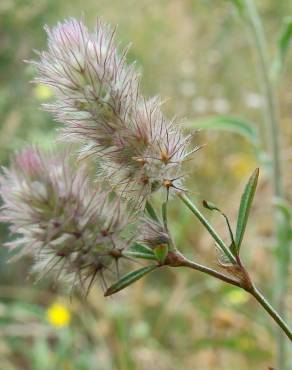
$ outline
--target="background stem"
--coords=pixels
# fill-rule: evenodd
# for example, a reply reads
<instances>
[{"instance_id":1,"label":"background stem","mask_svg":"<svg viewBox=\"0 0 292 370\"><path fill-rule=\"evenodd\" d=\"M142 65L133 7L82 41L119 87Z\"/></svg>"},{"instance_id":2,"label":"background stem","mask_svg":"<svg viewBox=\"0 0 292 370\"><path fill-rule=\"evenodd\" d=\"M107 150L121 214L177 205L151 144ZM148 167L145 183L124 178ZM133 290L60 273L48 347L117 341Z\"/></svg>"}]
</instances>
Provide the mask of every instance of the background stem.
<instances>
[{"instance_id":1,"label":"background stem","mask_svg":"<svg viewBox=\"0 0 292 370\"><path fill-rule=\"evenodd\" d=\"M279 129L276 111L276 101L274 91L274 87L269 77L269 60L266 40L260 16L253 0L244 0L247 14L259 62L261 78L262 91L265 99L265 118L268 135L269 149L271 158L272 172L271 180L273 185L274 192L274 196L278 198L284 198L283 182L282 178L280 148ZM290 242L288 238L283 238L289 226L280 211L276 208L275 213L275 222L277 243L276 252L277 264L275 290L275 300L278 304L280 316L286 317L286 307L285 303L288 289L289 267L290 254L289 250L290 246ZM285 338L279 329L277 336L278 354L278 366L281 370L286 368L286 357Z\"/></svg>"},{"instance_id":2,"label":"background stem","mask_svg":"<svg viewBox=\"0 0 292 370\"><path fill-rule=\"evenodd\" d=\"M261 74L261 86L265 101L265 117L267 129L266 131L268 135L269 149L271 157L272 171L273 173L271 178L273 182L274 193L277 197L281 197L283 193L282 177L280 155L279 130L276 112L276 102L273 85L272 84L269 77L269 60L266 41L262 23L253 0L243 0L245 1L247 13L251 30L256 48L259 63L260 67L259 70Z\"/></svg>"}]
</instances>

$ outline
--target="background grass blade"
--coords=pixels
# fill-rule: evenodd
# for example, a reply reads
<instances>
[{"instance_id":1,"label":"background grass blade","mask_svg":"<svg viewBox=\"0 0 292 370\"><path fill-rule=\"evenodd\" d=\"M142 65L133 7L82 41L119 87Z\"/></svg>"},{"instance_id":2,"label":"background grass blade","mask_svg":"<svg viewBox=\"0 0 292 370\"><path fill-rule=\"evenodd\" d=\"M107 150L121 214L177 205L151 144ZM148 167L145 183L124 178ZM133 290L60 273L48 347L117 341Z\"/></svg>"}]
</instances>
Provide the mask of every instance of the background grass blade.
<instances>
[{"instance_id":1,"label":"background grass blade","mask_svg":"<svg viewBox=\"0 0 292 370\"><path fill-rule=\"evenodd\" d=\"M239 251L243 238L247 223L252 203L256 189L259 173L258 167L253 173L249 179L248 183L247 183L243 193L241 199L238 216L236 232L235 241L237 251Z\"/></svg>"},{"instance_id":2,"label":"background grass blade","mask_svg":"<svg viewBox=\"0 0 292 370\"><path fill-rule=\"evenodd\" d=\"M278 48L277 53L272 65L272 75L274 79L280 77L278 76L282 73L284 66L286 57L291 46L292 34L292 18L291 16L289 17L285 17L283 21L279 36L277 42L277 46Z\"/></svg>"},{"instance_id":3,"label":"background grass blade","mask_svg":"<svg viewBox=\"0 0 292 370\"><path fill-rule=\"evenodd\" d=\"M218 130L222 131L233 132L242 135L254 144L258 143L258 131L256 127L252 123L247 121L240 118L229 116L224 116L220 115L222 116L217 116L204 118L194 121L188 121L184 126L191 129L198 128L196 129Z\"/></svg>"}]
</instances>

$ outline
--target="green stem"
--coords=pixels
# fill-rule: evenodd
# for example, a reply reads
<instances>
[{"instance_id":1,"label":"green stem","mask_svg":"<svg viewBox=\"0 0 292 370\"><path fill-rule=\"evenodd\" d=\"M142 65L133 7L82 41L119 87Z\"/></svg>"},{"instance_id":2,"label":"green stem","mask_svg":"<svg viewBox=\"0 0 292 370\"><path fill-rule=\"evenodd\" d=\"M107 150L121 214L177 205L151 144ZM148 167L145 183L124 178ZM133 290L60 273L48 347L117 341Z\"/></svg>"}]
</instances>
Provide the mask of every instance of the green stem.
<instances>
[{"instance_id":1,"label":"green stem","mask_svg":"<svg viewBox=\"0 0 292 370\"><path fill-rule=\"evenodd\" d=\"M253 286L252 290L250 292L261 305L274 320L285 333L290 340L291 342L292 340L292 332L285 321L284 320L279 314L270 304L263 295L259 292L257 288Z\"/></svg>"},{"instance_id":2,"label":"green stem","mask_svg":"<svg viewBox=\"0 0 292 370\"><path fill-rule=\"evenodd\" d=\"M265 115L269 138L269 142L272 165L272 180L275 198L284 198L283 182L281 168L279 129L277 119L275 105L276 107L276 100L274 94L273 85L270 80L269 75L269 61L266 40L261 20L253 0L244 0L250 25L258 56L262 83L262 88L265 98ZM288 240L283 241L281 234L286 225L282 222L283 218L277 209L275 215L277 245L277 284L276 282L277 289L276 298L278 302L280 314L284 317L286 316L285 302L287 293L288 269L290 257L289 249L290 245ZM278 367L285 370L286 360L286 350L284 337L281 332L278 332Z\"/></svg>"},{"instance_id":3,"label":"green stem","mask_svg":"<svg viewBox=\"0 0 292 370\"><path fill-rule=\"evenodd\" d=\"M209 222L196 206L188 197L185 193L178 193L178 196L205 227L216 242L218 246L221 250L228 258L232 264L237 264L236 258L234 256L230 250L218 234L214 229Z\"/></svg>"},{"instance_id":4,"label":"green stem","mask_svg":"<svg viewBox=\"0 0 292 370\"><path fill-rule=\"evenodd\" d=\"M224 274L213 269L197 263L189 260L184 256L180 254L179 255L179 260L176 265L172 266L173 267L186 267L205 273L218 279L226 283L239 287L241 287L240 281ZM178 256L179 251L176 251L176 256Z\"/></svg>"},{"instance_id":5,"label":"green stem","mask_svg":"<svg viewBox=\"0 0 292 370\"><path fill-rule=\"evenodd\" d=\"M249 287L245 286L247 285L241 284L241 280L236 280L228 276L202 265L200 265L194 262L190 261L180 254L176 254L177 259L173 265L173 266L177 267L182 266L187 267L206 273L223 281L229 284L240 287L248 292L253 295L260 304L268 313L274 320L287 336L292 341L292 332L289 328L285 321L281 316L271 305L261 293L257 289L251 282ZM204 226L229 259L233 263L237 264L237 261L223 241L208 221L198 209L187 196L187 195L183 193L179 193L178 195L180 198Z\"/></svg>"},{"instance_id":6,"label":"green stem","mask_svg":"<svg viewBox=\"0 0 292 370\"><path fill-rule=\"evenodd\" d=\"M251 294L273 319L279 326L292 342L292 332L285 321L266 299L258 290L254 285L251 290L247 291ZM185 259L180 266L187 267L199 271L203 272L229 284L242 288L240 282L216 271L207 267Z\"/></svg>"},{"instance_id":7,"label":"green stem","mask_svg":"<svg viewBox=\"0 0 292 370\"><path fill-rule=\"evenodd\" d=\"M189 260L178 252L176 252L175 255L174 263L172 267L185 267L208 274L222 281L231 285L239 287L244 289L241 285L240 281L219 272L203 265L201 265ZM285 321L253 284L251 287L247 290L246 288L245 290L252 295L273 319L279 326L292 342L292 332Z\"/></svg>"}]
</instances>

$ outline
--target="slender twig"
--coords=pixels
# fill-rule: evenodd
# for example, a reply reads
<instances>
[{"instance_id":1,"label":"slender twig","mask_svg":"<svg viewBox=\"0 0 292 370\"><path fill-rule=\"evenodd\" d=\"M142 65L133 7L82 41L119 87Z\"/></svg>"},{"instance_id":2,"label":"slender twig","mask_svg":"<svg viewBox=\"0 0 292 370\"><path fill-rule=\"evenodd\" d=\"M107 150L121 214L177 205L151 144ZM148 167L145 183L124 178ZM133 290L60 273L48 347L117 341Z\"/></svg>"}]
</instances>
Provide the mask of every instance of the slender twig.
<instances>
[{"instance_id":1,"label":"slender twig","mask_svg":"<svg viewBox=\"0 0 292 370\"><path fill-rule=\"evenodd\" d=\"M203 265L199 264L188 259L183 255L180 252L176 251L173 256L173 260L171 261L174 263L168 263L170 266L175 267L187 267L207 274L227 283L235 286L240 287L241 285L239 280L222 273L218 271Z\"/></svg>"},{"instance_id":2,"label":"slender twig","mask_svg":"<svg viewBox=\"0 0 292 370\"><path fill-rule=\"evenodd\" d=\"M178 193L179 198L182 200L191 211L205 227L216 242L218 246L222 251L228 258L232 264L237 264L236 258L234 256L230 250L226 245L224 242L205 217L199 210L196 206L188 197L185 193Z\"/></svg>"}]
</instances>

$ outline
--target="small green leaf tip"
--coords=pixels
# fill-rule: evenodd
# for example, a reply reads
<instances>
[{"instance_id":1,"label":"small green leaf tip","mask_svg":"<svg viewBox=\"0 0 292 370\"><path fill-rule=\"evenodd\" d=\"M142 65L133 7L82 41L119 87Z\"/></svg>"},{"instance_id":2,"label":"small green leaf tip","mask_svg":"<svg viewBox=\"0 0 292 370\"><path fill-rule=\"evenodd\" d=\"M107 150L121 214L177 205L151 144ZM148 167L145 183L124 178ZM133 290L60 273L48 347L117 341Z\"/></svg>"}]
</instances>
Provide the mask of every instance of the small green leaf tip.
<instances>
[{"instance_id":1,"label":"small green leaf tip","mask_svg":"<svg viewBox=\"0 0 292 370\"><path fill-rule=\"evenodd\" d=\"M164 263L168 253L169 248L167 244L163 244L156 246L154 249L154 253L156 257L156 258L160 263Z\"/></svg>"},{"instance_id":2,"label":"small green leaf tip","mask_svg":"<svg viewBox=\"0 0 292 370\"><path fill-rule=\"evenodd\" d=\"M214 210L219 211L218 207L213 203L205 200L203 200L202 203L203 207L212 211Z\"/></svg>"},{"instance_id":3,"label":"small green leaf tip","mask_svg":"<svg viewBox=\"0 0 292 370\"><path fill-rule=\"evenodd\" d=\"M251 207L256 189L258 180L259 172L259 168L256 168L252 175L250 177L246 185L243 193L241 199L238 215L237 225L236 232L235 243L238 253L240 248L243 238L247 223Z\"/></svg>"},{"instance_id":4,"label":"small green leaf tip","mask_svg":"<svg viewBox=\"0 0 292 370\"><path fill-rule=\"evenodd\" d=\"M140 279L144 276L158 267L158 265L157 264L154 264L147 266L131 272L125 275L110 287L108 288L104 294L105 297L113 294L118 292L123 289L132 284L136 281Z\"/></svg>"}]
</instances>

